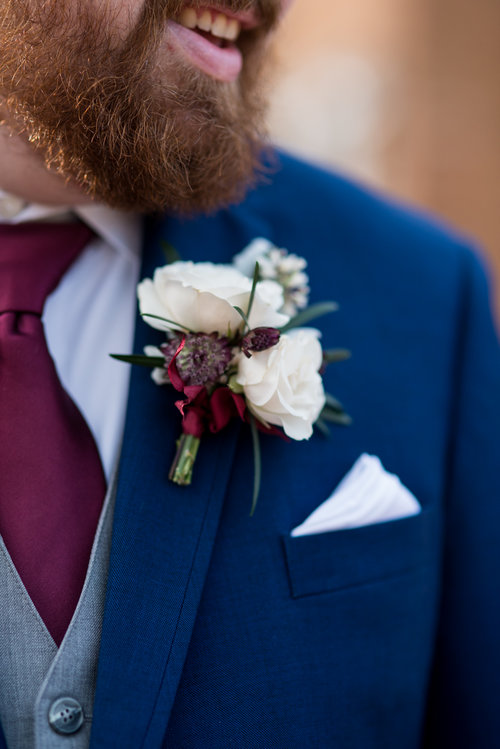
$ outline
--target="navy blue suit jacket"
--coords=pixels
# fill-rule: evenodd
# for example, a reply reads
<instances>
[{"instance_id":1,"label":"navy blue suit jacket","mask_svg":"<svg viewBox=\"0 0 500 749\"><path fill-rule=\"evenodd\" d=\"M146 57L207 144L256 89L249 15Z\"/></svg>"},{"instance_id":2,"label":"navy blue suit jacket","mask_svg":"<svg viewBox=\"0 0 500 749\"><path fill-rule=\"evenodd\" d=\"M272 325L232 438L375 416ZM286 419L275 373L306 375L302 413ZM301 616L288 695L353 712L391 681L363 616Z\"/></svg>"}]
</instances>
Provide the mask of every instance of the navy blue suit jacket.
<instances>
[{"instance_id":1,"label":"navy blue suit jacket","mask_svg":"<svg viewBox=\"0 0 500 749\"><path fill-rule=\"evenodd\" d=\"M226 262L257 235L308 258L313 302L335 298L341 311L319 321L325 347L349 347L353 358L326 371L326 388L342 400L353 419L352 427L335 429L328 440L317 434L307 442L286 444L278 438L263 437L263 485L255 517L249 518L254 463L248 428L235 424L219 435L203 439L191 488L178 488L166 477L180 427L172 391L154 386L146 369L133 370L119 482L91 743L92 749L264 748L413 749L420 747L492 749L499 742L499 618L500 465L497 433L500 426L500 352L491 319L485 277L475 255L459 237L348 182L283 156L280 168L239 207L190 222L167 219L150 228L145 250L144 275L163 263L161 237L171 242L185 259ZM362 452L379 455L386 469L399 475L423 506L419 516L357 529L292 539L289 532L325 500ZM156 331L138 322L135 351L156 340Z\"/></svg>"}]
</instances>

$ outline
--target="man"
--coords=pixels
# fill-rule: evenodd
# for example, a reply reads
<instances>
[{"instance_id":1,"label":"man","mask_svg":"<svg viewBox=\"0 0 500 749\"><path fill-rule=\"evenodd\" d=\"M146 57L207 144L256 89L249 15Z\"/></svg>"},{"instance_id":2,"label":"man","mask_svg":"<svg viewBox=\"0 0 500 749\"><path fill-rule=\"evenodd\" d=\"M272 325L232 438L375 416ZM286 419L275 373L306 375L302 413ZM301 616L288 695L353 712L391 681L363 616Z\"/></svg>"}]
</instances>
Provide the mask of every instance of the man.
<instances>
[{"instance_id":1,"label":"man","mask_svg":"<svg viewBox=\"0 0 500 749\"><path fill-rule=\"evenodd\" d=\"M499 504L495 428L500 421L500 358L481 267L462 239L349 183L283 156L261 158L261 78L269 37L285 7L279 0L228 0L208 6L171 0L1 0L0 259L0 415L0 596L0 744L10 747L343 747L494 747L500 735L497 702L500 669L498 639ZM163 263L162 242L169 241L185 259L225 262L258 235L307 258L314 301L336 298L341 312L320 322L324 341L351 349L352 360L325 374L325 385L341 397L354 419L350 428L294 444L263 436L263 486L255 516L248 516L253 470L249 429L236 423L203 441L191 488L173 486L166 477L180 426L172 392L154 386L146 369L133 370L128 394L127 367L109 359L109 353L140 351L156 337L139 319L133 336L136 280L149 275ZM297 537L290 535L326 498L364 452L378 456L418 500L419 512L396 520ZM264 164L267 177L255 187L254 174ZM51 268L42 293L36 283ZM140 215L157 215L141 225Z\"/></svg>"}]
</instances>

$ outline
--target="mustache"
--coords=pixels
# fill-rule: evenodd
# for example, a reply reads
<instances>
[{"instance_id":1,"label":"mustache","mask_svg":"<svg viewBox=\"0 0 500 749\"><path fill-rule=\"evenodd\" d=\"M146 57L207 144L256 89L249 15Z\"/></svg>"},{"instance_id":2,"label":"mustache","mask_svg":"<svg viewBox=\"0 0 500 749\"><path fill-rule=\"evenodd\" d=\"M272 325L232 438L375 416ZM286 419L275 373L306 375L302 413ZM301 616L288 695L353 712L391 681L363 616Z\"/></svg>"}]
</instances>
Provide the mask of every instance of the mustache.
<instances>
[{"instance_id":1,"label":"mustache","mask_svg":"<svg viewBox=\"0 0 500 749\"><path fill-rule=\"evenodd\" d=\"M214 0L209 4L204 0L159 0L156 4L168 14L179 14L186 7L191 7L197 9L205 9L208 7L215 10L228 10L233 12L256 11L259 16L265 17L268 13L279 14L281 10L282 0Z\"/></svg>"},{"instance_id":2,"label":"mustache","mask_svg":"<svg viewBox=\"0 0 500 749\"><path fill-rule=\"evenodd\" d=\"M283 0L214 0L208 6L215 11L236 13L243 12L253 12L259 21L259 27L261 31L268 32L277 25L282 10ZM186 7L197 9L206 9L208 4L205 0L145 0L138 27L152 22L163 25L168 20L177 18Z\"/></svg>"},{"instance_id":3,"label":"mustache","mask_svg":"<svg viewBox=\"0 0 500 749\"><path fill-rule=\"evenodd\" d=\"M121 63L130 67L131 60L135 60L135 69L140 70L149 64L149 60L161 43L167 21L176 19L187 6L196 9L207 9L207 0L144 0L144 4L135 27L131 30L126 40L119 48L118 55ZM213 0L209 7L215 11L236 13L248 11L254 13L259 23L255 29L244 31L240 38L240 45L246 54L252 54L254 48L259 48L261 44L277 26L281 16L283 5L283 0Z\"/></svg>"}]
</instances>

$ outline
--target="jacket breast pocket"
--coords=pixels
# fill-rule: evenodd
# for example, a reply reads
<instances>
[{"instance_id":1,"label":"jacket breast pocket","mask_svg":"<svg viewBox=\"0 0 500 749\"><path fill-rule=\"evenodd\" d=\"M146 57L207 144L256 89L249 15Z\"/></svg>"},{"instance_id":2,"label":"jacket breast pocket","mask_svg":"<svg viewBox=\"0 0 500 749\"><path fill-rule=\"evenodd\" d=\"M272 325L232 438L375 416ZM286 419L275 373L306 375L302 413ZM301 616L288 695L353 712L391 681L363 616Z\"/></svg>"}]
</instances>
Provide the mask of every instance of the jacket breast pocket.
<instances>
[{"instance_id":1,"label":"jacket breast pocket","mask_svg":"<svg viewBox=\"0 0 500 749\"><path fill-rule=\"evenodd\" d=\"M434 508L426 508L416 515L397 520L369 525L357 528L296 537L286 536L282 539L290 586L291 594L294 598L334 591L379 581L403 575L432 562L436 552L437 512Z\"/></svg>"}]
</instances>

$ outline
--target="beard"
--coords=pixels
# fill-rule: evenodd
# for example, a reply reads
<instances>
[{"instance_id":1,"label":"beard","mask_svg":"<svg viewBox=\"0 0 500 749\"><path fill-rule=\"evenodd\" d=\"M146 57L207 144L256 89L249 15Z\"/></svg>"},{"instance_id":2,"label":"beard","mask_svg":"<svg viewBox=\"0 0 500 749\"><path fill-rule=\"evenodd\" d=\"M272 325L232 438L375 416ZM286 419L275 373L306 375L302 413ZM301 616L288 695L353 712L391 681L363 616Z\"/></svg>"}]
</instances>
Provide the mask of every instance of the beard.
<instances>
[{"instance_id":1,"label":"beard","mask_svg":"<svg viewBox=\"0 0 500 749\"><path fill-rule=\"evenodd\" d=\"M264 138L265 98L262 91L262 74L267 58L267 39L279 16L280 0L259 0L260 28L242 32L238 44L244 56L243 70L236 82L226 83L211 78L185 63L178 54L164 55L165 25L168 19L177 18L185 3L178 0L145 0L138 21L125 38L118 38L110 9L103 0L78 3L67 0L0 0L0 48L3 54L0 72L0 108L4 125L17 134L22 134L40 154L48 168L78 184L91 198L117 208L146 212L167 211L180 215L208 212L241 200L261 172ZM245 0L226 0L223 8L237 12L257 5Z\"/></svg>"}]
</instances>

